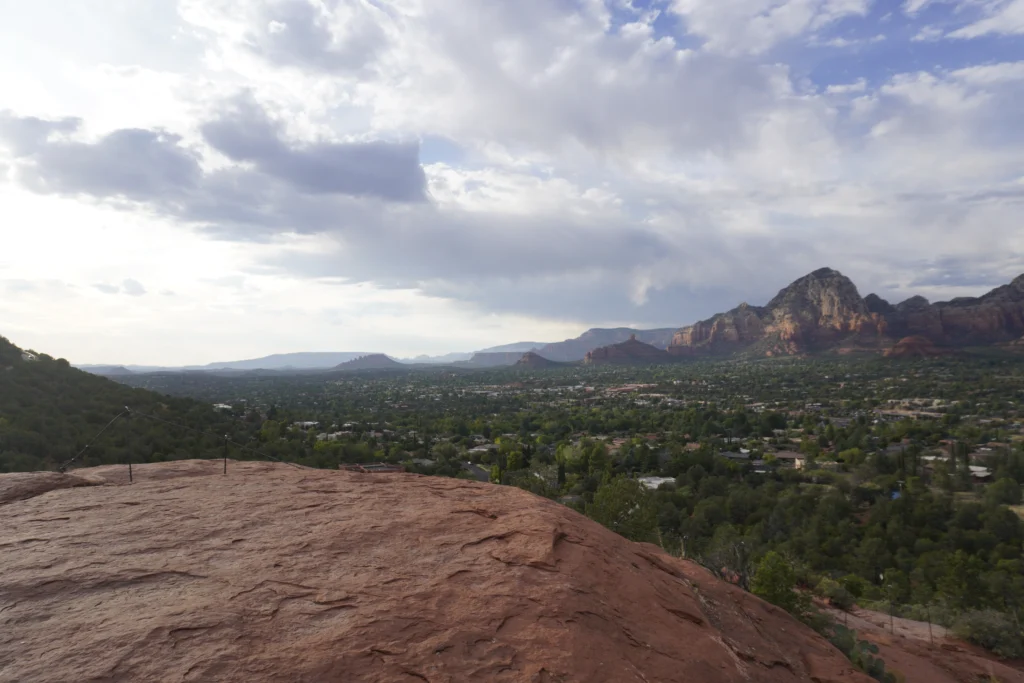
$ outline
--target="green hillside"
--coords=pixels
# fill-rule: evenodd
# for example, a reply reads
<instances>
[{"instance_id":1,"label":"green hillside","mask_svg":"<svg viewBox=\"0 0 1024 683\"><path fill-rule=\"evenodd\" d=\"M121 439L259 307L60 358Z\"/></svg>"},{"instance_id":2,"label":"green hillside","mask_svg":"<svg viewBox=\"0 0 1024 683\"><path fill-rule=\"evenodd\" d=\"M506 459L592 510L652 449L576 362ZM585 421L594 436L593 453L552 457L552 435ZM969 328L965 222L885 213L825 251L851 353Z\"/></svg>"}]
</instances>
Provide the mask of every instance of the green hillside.
<instances>
[{"instance_id":1,"label":"green hillside","mask_svg":"<svg viewBox=\"0 0 1024 683\"><path fill-rule=\"evenodd\" d=\"M23 351L0 336L0 472L52 470L75 455L127 405L133 410L214 434L229 434L234 441L245 443L256 427L231 416L215 412L210 405L190 399L174 398L141 389L134 389L71 367L66 360L35 353L35 360L23 358ZM137 417L116 422L95 443L76 467L127 462L130 451L133 462L141 462L202 457L218 457L223 454L223 440L152 420ZM231 457L240 457L234 449Z\"/></svg>"}]
</instances>

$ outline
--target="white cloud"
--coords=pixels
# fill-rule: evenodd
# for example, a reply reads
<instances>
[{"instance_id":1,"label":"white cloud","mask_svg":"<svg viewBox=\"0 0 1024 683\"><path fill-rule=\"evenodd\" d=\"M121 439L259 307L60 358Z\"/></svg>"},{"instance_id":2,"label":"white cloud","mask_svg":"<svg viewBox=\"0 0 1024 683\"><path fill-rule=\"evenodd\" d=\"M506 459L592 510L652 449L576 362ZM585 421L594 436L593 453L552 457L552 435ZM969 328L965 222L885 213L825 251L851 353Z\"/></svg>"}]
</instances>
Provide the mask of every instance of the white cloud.
<instances>
[{"instance_id":1,"label":"white cloud","mask_svg":"<svg viewBox=\"0 0 1024 683\"><path fill-rule=\"evenodd\" d=\"M936 41L944 37L945 33L941 28L933 26L925 26L916 34L910 39L914 42L931 42Z\"/></svg>"},{"instance_id":2,"label":"white cloud","mask_svg":"<svg viewBox=\"0 0 1024 683\"><path fill-rule=\"evenodd\" d=\"M685 19L689 32L707 38L709 48L728 53L763 53L781 42L804 34L822 29L846 17L865 15L870 7L870 0L736 0L729 2L706 2L702 0L674 0L670 9Z\"/></svg>"},{"instance_id":3,"label":"white cloud","mask_svg":"<svg viewBox=\"0 0 1024 683\"><path fill-rule=\"evenodd\" d=\"M1014 35L1024 33L1024 0L995 0L987 3L986 17L950 33L950 37L957 38L974 38L988 34Z\"/></svg>"},{"instance_id":4,"label":"white cloud","mask_svg":"<svg viewBox=\"0 0 1024 683\"><path fill-rule=\"evenodd\" d=\"M863 77L851 83L839 84L832 84L826 87L825 92L829 94L838 94L843 95L853 93L863 93L867 88L867 81Z\"/></svg>"}]
</instances>

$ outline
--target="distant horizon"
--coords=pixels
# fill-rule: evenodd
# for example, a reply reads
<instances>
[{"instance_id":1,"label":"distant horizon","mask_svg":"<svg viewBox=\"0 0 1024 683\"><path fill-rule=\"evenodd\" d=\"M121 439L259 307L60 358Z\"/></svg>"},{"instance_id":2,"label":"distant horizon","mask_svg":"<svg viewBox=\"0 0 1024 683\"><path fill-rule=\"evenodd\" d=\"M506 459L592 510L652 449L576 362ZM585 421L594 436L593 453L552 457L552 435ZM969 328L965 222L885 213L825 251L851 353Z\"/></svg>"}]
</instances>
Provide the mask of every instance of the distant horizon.
<instances>
[{"instance_id":1,"label":"distant horizon","mask_svg":"<svg viewBox=\"0 0 1024 683\"><path fill-rule=\"evenodd\" d=\"M69 361L74 367L200 368L221 365L253 362L275 357L288 356L345 354L359 356L382 354L395 360L412 361L421 358L437 358L455 355L468 355L487 352L512 346L532 345L531 348L537 348L547 345L575 339L587 332L595 330L613 330L630 329L639 331L662 330L678 330L699 322L695 321L677 326L655 327L635 327L624 325L589 327L573 337L545 342L528 341L520 342L506 342L470 351L444 351L432 353L420 353L406 355L377 350L369 351L280 351L240 359L178 364L164 363L109 362L87 362ZM1005 283L1001 283L984 288L978 295L982 295L1002 285L1024 276L1022 274ZM716 312L700 320L705 320L738 306L745 302L738 302L728 309ZM892 305L921 295L911 294L895 302L882 298ZM824 270L836 270L826 266L808 272L802 277ZM762 304L751 304L757 308L764 305L779 292L775 292ZM858 292L862 298L874 293L864 294L858 287ZM44 353L48 353L40 349L33 349ZM942 303L935 300L929 303ZM513 354L517 351L506 351Z\"/></svg>"}]
</instances>

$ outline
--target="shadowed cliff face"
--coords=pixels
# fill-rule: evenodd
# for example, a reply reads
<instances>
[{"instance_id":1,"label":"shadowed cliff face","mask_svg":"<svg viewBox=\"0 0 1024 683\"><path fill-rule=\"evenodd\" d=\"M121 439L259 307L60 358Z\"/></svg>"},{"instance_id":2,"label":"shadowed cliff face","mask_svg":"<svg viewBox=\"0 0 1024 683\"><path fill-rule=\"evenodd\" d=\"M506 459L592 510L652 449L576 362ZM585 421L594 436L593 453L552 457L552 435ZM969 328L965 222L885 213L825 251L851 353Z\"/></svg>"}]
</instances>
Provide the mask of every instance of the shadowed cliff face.
<instances>
[{"instance_id":1,"label":"shadowed cliff face","mask_svg":"<svg viewBox=\"0 0 1024 683\"><path fill-rule=\"evenodd\" d=\"M717 354L747 351L768 355L786 355L846 348L882 350L893 346L896 340L905 337L920 337L940 346L985 345L1009 342L1024 333L1024 276L981 297L960 299L932 304L922 297L914 297L895 306L873 294L863 299L852 282L838 271L823 268L801 278L782 290L764 308L744 305L677 331L668 350L672 355Z\"/></svg>"},{"instance_id":2,"label":"shadowed cliff face","mask_svg":"<svg viewBox=\"0 0 1024 683\"><path fill-rule=\"evenodd\" d=\"M415 475L371 475L302 469L259 463L230 463L225 477L219 463L187 461L135 467L135 484L127 485L124 467L104 467L69 475L0 475L2 572L0 576L0 678L13 681L287 681L332 682L367 681L664 682L871 683L828 643L780 610L651 545L632 543L567 508L515 488Z\"/></svg>"}]
</instances>

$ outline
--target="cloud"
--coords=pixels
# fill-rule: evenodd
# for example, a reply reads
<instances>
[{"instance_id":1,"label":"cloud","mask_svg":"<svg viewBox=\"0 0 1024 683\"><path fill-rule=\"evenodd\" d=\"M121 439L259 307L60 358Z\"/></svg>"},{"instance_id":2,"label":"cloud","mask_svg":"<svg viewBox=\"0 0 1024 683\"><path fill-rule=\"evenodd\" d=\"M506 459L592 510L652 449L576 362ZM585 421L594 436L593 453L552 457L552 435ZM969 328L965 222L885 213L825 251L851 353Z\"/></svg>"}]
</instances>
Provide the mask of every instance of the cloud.
<instances>
[{"instance_id":1,"label":"cloud","mask_svg":"<svg viewBox=\"0 0 1024 683\"><path fill-rule=\"evenodd\" d=\"M1024 0L1009 0L1001 1L988 1L985 5L985 16L977 21L951 32L949 36L953 38L975 38L989 34L1006 35L1015 35L1024 34Z\"/></svg>"},{"instance_id":2,"label":"cloud","mask_svg":"<svg viewBox=\"0 0 1024 683\"><path fill-rule=\"evenodd\" d=\"M312 2L308 0L283 0L263 8L265 23L247 36L251 49L274 63L301 68L311 68L338 73L357 72L373 60L386 41L386 36L373 15L377 11L370 5L357 1Z\"/></svg>"},{"instance_id":3,"label":"cloud","mask_svg":"<svg viewBox=\"0 0 1024 683\"><path fill-rule=\"evenodd\" d=\"M182 144L183 137L160 130L123 129L111 132L90 143L51 137L53 131L74 132L80 123L72 120L44 121L7 114L0 121L0 142L4 142L15 152L17 173L22 183L39 193L84 194L106 198L116 197L159 203L169 207L202 205L205 192L211 184L211 176L200 169L201 153ZM316 142L291 146L281 138L281 128L251 98L241 97L232 101L219 117L200 126L204 139L210 146L246 168L232 167L212 175L212 181L226 194L250 195L250 189L232 185L245 176L257 187L271 184L303 193L369 196L392 201L423 201L426 181L418 160L418 144L373 141L348 143ZM211 215L217 213L211 206L206 207Z\"/></svg>"},{"instance_id":4,"label":"cloud","mask_svg":"<svg viewBox=\"0 0 1024 683\"><path fill-rule=\"evenodd\" d=\"M36 191L43 193L74 194L80 193L103 197L122 197L134 200L143 200L159 195L175 195L195 184L200 174L197 156L180 145L181 137L161 131L132 129L114 131L91 143L72 140L55 134L70 134L79 131L81 121L71 118L49 121L31 117L19 118L7 112L0 114L0 142L5 143L15 156L15 168L21 182Z\"/></svg>"},{"instance_id":5,"label":"cloud","mask_svg":"<svg viewBox=\"0 0 1024 683\"><path fill-rule=\"evenodd\" d=\"M82 122L79 118L72 117L51 121L45 120L35 117L15 117L11 111L0 111L0 137L9 141L12 153L17 156L31 155L34 151L44 144L53 136L61 134L70 134L76 132L80 127Z\"/></svg>"},{"instance_id":6,"label":"cloud","mask_svg":"<svg viewBox=\"0 0 1024 683\"><path fill-rule=\"evenodd\" d=\"M871 4L869 0L734 0L730 2L706 2L702 0L674 0L669 10L683 18L690 33L705 37L709 48L731 54L748 53L757 54L765 52L786 40L824 28L845 18L866 15Z\"/></svg>"},{"instance_id":7,"label":"cloud","mask_svg":"<svg viewBox=\"0 0 1024 683\"><path fill-rule=\"evenodd\" d=\"M121 294L134 297L138 297L146 295L147 291L143 285L135 279L128 278L123 280L120 284L99 283L92 285L95 289L105 294L114 295Z\"/></svg>"},{"instance_id":8,"label":"cloud","mask_svg":"<svg viewBox=\"0 0 1024 683\"><path fill-rule=\"evenodd\" d=\"M866 79L862 78L852 83L842 84L833 84L826 87L826 93L831 94L836 94L863 93L867 88L867 84Z\"/></svg>"},{"instance_id":9,"label":"cloud","mask_svg":"<svg viewBox=\"0 0 1024 683\"><path fill-rule=\"evenodd\" d=\"M290 147L282 139L281 125L273 120L250 96L240 96L215 120L206 123L200 128L205 141L233 161L252 164L263 174L285 182L304 192L371 196L393 201L422 201L425 197L426 177L419 163L419 147L417 143L394 143L378 141L345 143L319 142Z\"/></svg>"},{"instance_id":10,"label":"cloud","mask_svg":"<svg viewBox=\"0 0 1024 683\"><path fill-rule=\"evenodd\" d=\"M906 0L903 7L904 12L909 15L913 15L919 12L933 2L933 0Z\"/></svg>"},{"instance_id":11,"label":"cloud","mask_svg":"<svg viewBox=\"0 0 1024 683\"><path fill-rule=\"evenodd\" d=\"M104 283L98 283L93 285L94 288L101 292L105 294L119 294L121 291L121 287L118 285L112 285Z\"/></svg>"},{"instance_id":12,"label":"cloud","mask_svg":"<svg viewBox=\"0 0 1024 683\"><path fill-rule=\"evenodd\" d=\"M376 4L362 0L181 0L178 11L188 22L221 36L220 49L237 49L260 57L274 65L300 71L320 72L336 76L359 76L367 70L388 44L388 37L382 25L387 16L387 10Z\"/></svg>"},{"instance_id":13,"label":"cloud","mask_svg":"<svg viewBox=\"0 0 1024 683\"><path fill-rule=\"evenodd\" d=\"M141 283L133 279L126 279L122 282L121 291L127 295L136 297L146 295L146 290Z\"/></svg>"}]
</instances>

